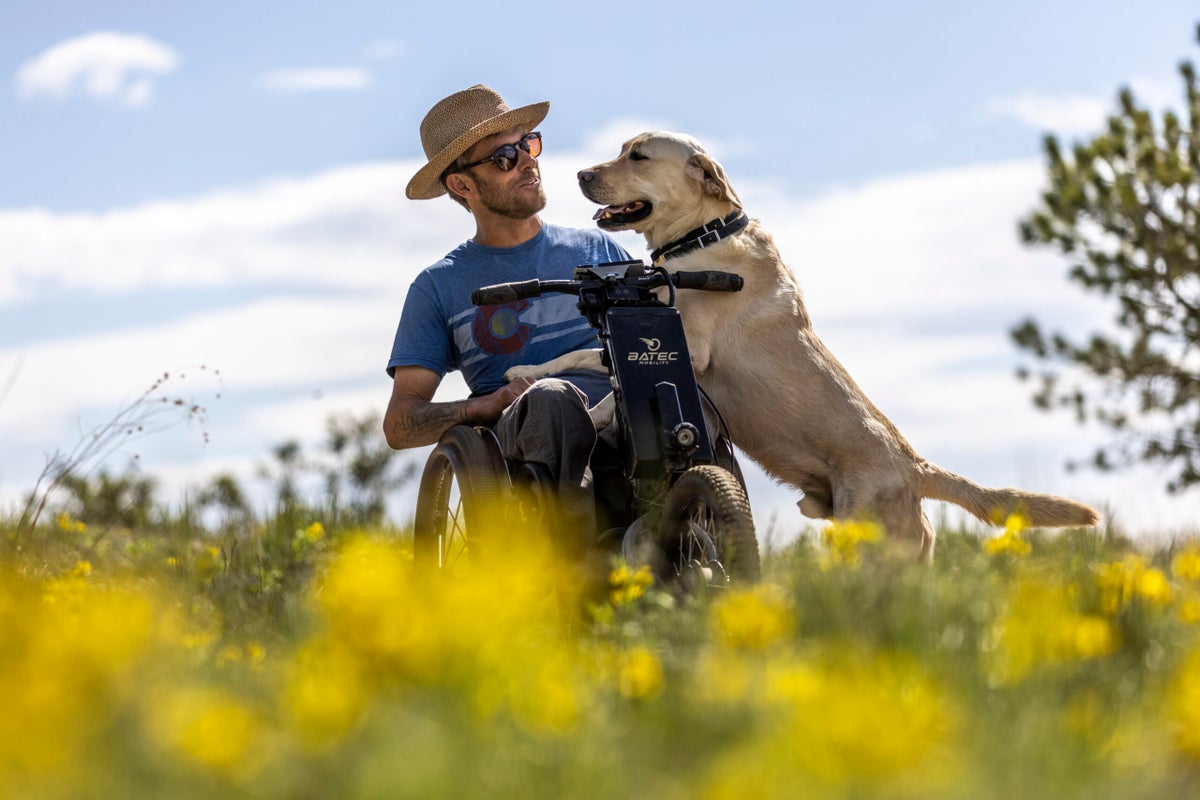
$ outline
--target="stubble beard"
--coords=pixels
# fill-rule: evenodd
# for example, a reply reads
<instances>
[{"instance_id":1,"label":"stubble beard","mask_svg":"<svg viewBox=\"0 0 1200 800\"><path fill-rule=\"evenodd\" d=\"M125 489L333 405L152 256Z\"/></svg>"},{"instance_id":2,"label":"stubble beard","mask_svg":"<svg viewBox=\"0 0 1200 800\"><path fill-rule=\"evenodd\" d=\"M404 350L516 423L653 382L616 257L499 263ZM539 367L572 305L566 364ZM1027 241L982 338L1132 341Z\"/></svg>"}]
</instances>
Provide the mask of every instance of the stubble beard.
<instances>
[{"instance_id":1,"label":"stubble beard","mask_svg":"<svg viewBox=\"0 0 1200 800\"><path fill-rule=\"evenodd\" d=\"M519 220L528 219L543 210L546 205L546 198L541 182L536 188L536 193L520 192L499 187L487 180L477 180L480 202L491 212L510 219Z\"/></svg>"}]
</instances>

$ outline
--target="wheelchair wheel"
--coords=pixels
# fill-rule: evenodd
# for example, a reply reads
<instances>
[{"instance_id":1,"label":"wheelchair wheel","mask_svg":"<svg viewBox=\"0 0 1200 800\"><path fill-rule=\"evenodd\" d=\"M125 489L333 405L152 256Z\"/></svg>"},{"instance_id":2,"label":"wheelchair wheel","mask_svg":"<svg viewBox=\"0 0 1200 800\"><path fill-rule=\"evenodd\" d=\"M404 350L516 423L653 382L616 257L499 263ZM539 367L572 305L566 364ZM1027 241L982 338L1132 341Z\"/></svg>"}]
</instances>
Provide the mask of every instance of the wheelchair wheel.
<instances>
[{"instance_id":1,"label":"wheelchair wheel","mask_svg":"<svg viewBox=\"0 0 1200 800\"><path fill-rule=\"evenodd\" d=\"M691 468L680 476L669 491L658 528L653 566L660 579L668 583L674 582L684 591L695 591L727 585L731 582L756 582L762 574L752 515L745 492L737 476L720 467L705 465Z\"/></svg>"},{"instance_id":2,"label":"wheelchair wheel","mask_svg":"<svg viewBox=\"0 0 1200 800\"><path fill-rule=\"evenodd\" d=\"M555 482L544 465L533 462L522 462L515 465L513 471L513 504L510 510L510 529L522 531L524 536L541 541L553 541L560 528Z\"/></svg>"},{"instance_id":3,"label":"wheelchair wheel","mask_svg":"<svg viewBox=\"0 0 1200 800\"><path fill-rule=\"evenodd\" d=\"M414 563L418 569L434 570L450 575L465 575L484 561L490 536L502 531L508 489L505 463L489 430L458 424L445 432L429 456L421 479L414 522Z\"/></svg>"}]
</instances>

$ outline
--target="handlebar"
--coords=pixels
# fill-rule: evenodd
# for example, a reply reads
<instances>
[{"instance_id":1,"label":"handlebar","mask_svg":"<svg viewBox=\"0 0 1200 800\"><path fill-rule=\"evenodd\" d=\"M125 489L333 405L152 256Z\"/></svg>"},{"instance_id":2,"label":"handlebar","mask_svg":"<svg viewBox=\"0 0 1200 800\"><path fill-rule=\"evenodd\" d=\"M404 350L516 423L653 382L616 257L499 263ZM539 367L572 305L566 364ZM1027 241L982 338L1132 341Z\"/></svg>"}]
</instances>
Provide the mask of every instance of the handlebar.
<instances>
[{"instance_id":1,"label":"handlebar","mask_svg":"<svg viewBox=\"0 0 1200 800\"><path fill-rule=\"evenodd\" d=\"M665 273L662 269L638 275L610 276L606 279L622 285L648 289L667 285L668 280L676 288L710 291L734 292L742 290L744 279L738 274L720 271L705 271ZM596 280L545 280L532 279L482 287L471 292L470 300L475 305L489 305L513 302L522 299L538 297L546 293L577 294L582 287L589 284L596 285Z\"/></svg>"}]
</instances>

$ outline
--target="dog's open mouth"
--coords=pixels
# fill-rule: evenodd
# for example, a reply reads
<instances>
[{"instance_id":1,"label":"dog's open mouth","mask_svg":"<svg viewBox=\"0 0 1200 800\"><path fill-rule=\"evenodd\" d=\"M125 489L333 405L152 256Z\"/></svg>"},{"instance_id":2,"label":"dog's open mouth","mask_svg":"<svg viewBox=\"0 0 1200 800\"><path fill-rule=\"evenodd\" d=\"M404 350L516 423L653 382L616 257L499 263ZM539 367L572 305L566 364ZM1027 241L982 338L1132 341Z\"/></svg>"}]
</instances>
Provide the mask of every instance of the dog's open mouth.
<instances>
[{"instance_id":1,"label":"dog's open mouth","mask_svg":"<svg viewBox=\"0 0 1200 800\"><path fill-rule=\"evenodd\" d=\"M606 206L598 211L593 218L602 229L621 229L646 218L652 212L652 204L647 201L638 200L627 204Z\"/></svg>"}]
</instances>

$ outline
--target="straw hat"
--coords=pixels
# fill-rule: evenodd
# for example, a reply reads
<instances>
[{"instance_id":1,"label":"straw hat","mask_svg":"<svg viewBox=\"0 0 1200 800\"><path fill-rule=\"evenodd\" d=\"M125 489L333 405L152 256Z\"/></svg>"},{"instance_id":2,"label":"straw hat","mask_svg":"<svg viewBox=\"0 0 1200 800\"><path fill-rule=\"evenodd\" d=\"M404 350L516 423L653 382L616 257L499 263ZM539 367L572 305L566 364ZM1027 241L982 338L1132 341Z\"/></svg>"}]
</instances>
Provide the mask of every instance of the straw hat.
<instances>
[{"instance_id":1,"label":"straw hat","mask_svg":"<svg viewBox=\"0 0 1200 800\"><path fill-rule=\"evenodd\" d=\"M441 100L427 113L420 126L422 145L429 162L417 172L405 189L408 199L431 199L447 193L440 181L441 173L475 144L489 136L519 125L531 132L545 117L549 108L549 102L542 102L511 110L498 93L486 86L478 84Z\"/></svg>"}]
</instances>

